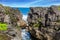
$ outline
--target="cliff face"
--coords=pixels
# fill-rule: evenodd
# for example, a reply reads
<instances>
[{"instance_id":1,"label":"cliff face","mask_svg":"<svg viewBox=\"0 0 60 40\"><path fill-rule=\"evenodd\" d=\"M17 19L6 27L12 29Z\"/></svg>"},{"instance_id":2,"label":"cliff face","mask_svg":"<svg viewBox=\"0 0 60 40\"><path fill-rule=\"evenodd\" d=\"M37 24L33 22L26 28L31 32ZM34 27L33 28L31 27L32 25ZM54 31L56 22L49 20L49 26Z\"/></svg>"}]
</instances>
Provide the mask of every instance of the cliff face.
<instances>
[{"instance_id":1,"label":"cliff face","mask_svg":"<svg viewBox=\"0 0 60 40\"><path fill-rule=\"evenodd\" d=\"M28 20L27 18L29 24L30 23L37 23L37 19L42 18L44 19L43 21L41 22L46 22L44 21L45 19L45 13L46 15L47 13L48 8L44 8L40 7L41 8L38 7L36 8L29 8L31 9L29 14L28 15Z\"/></svg>"},{"instance_id":2,"label":"cliff face","mask_svg":"<svg viewBox=\"0 0 60 40\"><path fill-rule=\"evenodd\" d=\"M0 23L4 23L8 25L7 26L8 30L4 31L0 30L1 33L4 34L5 34L11 38L11 37L15 37L16 36L17 38L20 37L19 33L20 34L19 32L21 31L17 29L21 28L20 27L21 22L20 24L20 22L24 20L22 20L22 15L18 9L16 8L7 7L0 4ZM4 40L6 39L2 39L0 40ZM18 39L19 40L22 38ZM8 38L7 40L9 40ZM16 34L16 33L17 33L18 34ZM17 36L18 36L19 37L17 37ZM11 39L10 38L10 40L11 40Z\"/></svg>"},{"instance_id":3,"label":"cliff face","mask_svg":"<svg viewBox=\"0 0 60 40\"><path fill-rule=\"evenodd\" d=\"M22 15L18 9L17 8L13 8L0 5L0 21L3 22L10 23L16 25L16 24L13 23L21 20L22 20Z\"/></svg>"},{"instance_id":4,"label":"cliff face","mask_svg":"<svg viewBox=\"0 0 60 40\"><path fill-rule=\"evenodd\" d=\"M38 20L36 20L40 18L41 20L42 18L41 23L42 21L43 25L48 24L49 26L49 24L45 22L49 21L54 22L55 21L60 20L59 18L60 16L60 10L59 6L53 6L49 7L41 7L29 8L31 9L28 15L28 20L27 18L29 24L30 23L37 23ZM51 22L49 22L49 23L50 23Z\"/></svg>"},{"instance_id":5,"label":"cliff face","mask_svg":"<svg viewBox=\"0 0 60 40\"><path fill-rule=\"evenodd\" d=\"M34 33L31 32L32 35L34 36L35 38L38 38L39 40L43 40L46 39L46 40L60 40L60 38L59 37L60 35L59 33L60 33L60 6L51 6L51 7L32 7L32 8L30 8L30 12L28 13L28 18L27 18L28 24L33 27L38 27L38 30L35 28L35 32ZM35 35L32 34L35 34ZM31 30L32 31L32 30ZM35 34L36 33L36 34ZM36 35L36 36L35 36Z\"/></svg>"}]
</instances>

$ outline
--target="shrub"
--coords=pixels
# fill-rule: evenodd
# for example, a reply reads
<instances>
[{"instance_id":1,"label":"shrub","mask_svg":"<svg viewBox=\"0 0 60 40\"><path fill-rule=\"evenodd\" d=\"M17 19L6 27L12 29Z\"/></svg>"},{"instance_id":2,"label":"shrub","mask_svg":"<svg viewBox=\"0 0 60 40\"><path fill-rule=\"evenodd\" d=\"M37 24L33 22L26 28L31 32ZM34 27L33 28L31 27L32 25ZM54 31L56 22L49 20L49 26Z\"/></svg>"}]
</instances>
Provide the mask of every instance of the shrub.
<instances>
[{"instance_id":1,"label":"shrub","mask_svg":"<svg viewBox=\"0 0 60 40\"><path fill-rule=\"evenodd\" d=\"M58 10L60 10L60 6L59 5Z\"/></svg>"},{"instance_id":2,"label":"shrub","mask_svg":"<svg viewBox=\"0 0 60 40\"><path fill-rule=\"evenodd\" d=\"M39 27L39 24L37 23L33 25L35 27Z\"/></svg>"},{"instance_id":3,"label":"shrub","mask_svg":"<svg viewBox=\"0 0 60 40\"><path fill-rule=\"evenodd\" d=\"M5 23L0 23L0 30L5 30L3 31L7 30L7 24Z\"/></svg>"}]
</instances>

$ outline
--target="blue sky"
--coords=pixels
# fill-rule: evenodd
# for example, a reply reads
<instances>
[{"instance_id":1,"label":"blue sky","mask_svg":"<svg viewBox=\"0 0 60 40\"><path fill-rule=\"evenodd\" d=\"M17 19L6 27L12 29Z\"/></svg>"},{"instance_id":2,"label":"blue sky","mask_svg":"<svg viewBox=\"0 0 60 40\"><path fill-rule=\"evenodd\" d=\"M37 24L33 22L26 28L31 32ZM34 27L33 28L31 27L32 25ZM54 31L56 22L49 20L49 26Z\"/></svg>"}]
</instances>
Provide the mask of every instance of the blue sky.
<instances>
[{"instance_id":1,"label":"blue sky","mask_svg":"<svg viewBox=\"0 0 60 40\"><path fill-rule=\"evenodd\" d=\"M3 4L5 6L16 7L20 7L19 11L20 10L21 11L23 15L23 20L25 18L26 21L28 11L30 10L29 7L41 7L39 6L45 7L53 5L60 5L60 0L0 0L0 4Z\"/></svg>"},{"instance_id":2,"label":"blue sky","mask_svg":"<svg viewBox=\"0 0 60 40\"><path fill-rule=\"evenodd\" d=\"M0 0L0 3L6 6L17 7L30 7L43 6L47 6L56 5L60 5L60 0Z\"/></svg>"}]
</instances>

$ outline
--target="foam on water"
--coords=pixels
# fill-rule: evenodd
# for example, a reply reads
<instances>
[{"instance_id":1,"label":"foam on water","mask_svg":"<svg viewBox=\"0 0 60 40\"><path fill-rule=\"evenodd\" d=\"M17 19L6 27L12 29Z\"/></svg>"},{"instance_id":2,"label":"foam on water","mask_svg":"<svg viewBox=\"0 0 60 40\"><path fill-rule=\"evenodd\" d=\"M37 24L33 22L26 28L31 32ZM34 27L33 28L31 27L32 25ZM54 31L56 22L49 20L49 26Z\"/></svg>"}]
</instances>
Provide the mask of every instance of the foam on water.
<instances>
[{"instance_id":1,"label":"foam on water","mask_svg":"<svg viewBox=\"0 0 60 40\"><path fill-rule=\"evenodd\" d=\"M27 29L23 29L22 28L21 33L22 40L30 40L30 33L25 30Z\"/></svg>"}]
</instances>

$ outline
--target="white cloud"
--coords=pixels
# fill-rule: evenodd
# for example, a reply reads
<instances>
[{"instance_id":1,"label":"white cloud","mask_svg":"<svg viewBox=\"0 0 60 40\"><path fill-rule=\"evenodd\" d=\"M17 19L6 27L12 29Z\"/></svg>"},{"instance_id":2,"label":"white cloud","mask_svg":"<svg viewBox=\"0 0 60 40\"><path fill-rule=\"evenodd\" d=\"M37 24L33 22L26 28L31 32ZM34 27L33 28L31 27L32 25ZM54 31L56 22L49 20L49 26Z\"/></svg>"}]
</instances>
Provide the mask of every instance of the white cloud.
<instances>
[{"instance_id":1,"label":"white cloud","mask_svg":"<svg viewBox=\"0 0 60 40\"><path fill-rule=\"evenodd\" d=\"M23 20L27 21L27 15L23 15Z\"/></svg>"},{"instance_id":2,"label":"white cloud","mask_svg":"<svg viewBox=\"0 0 60 40\"><path fill-rule=\"evenodd\" d=\"M56 3L52 0L51 1L50 0L46 0L47 2L46 5L44 5L40 3L44 3L45 0L36 0L32 2L26 3L25 1L24 3L21 2L21 3L11 3L11 4L9 4L7 2L4 2L4 3L0 2L1 4L3 4L4 6L10 6L10 7L27 7L28 8L28 7L39 7L39 6L43 6L44 8L45 6L51 6L51 5L60 5L60 3ZM48 4L49 1L52 3ZM55 1L56 1L56 0ZM53 2L53 3L52 2ZM41 5L40 4L41 4Z\"/></svg>"},{"instance_id":3,"label":"white cloud","mask_svg":"<svg viewBox=\"0 0 60 40\"><path fill-rule=\"evenodd\" d=\"M43 0L37 0L32 2L29 2L29 3L16 3L15 5L14 3L11 3L11 5L4 2L4 3L0 3L3 4L4 6L10 6L10 7L30 7L33 6L32 4L34 4ZM18 4L18 5L17 5ZM35 5L34 6L35 6Z\"/></svg>"},{"instance_id":4,"label":"white cloud","mask_svg":"<svg viewBox=\"0 0 60 40\"><path fill-rule=\"evenodd\" d=\"M56 6L60 5L60 3L57 3L52 5L58 5Z\"/></svg>"},{"instance_id":5,"label":"white cloud","mask_svg":"<svg viewBox=\"0 0 60 40\"><path fill-rule=\"evenodd\" d=\"M41 1L43 0L36 0L36 1L28 3L29 4L26 4L24 5L30 7L31 5Z\"/></svg>"},{"instance_id":6,"label":"white cloud","mask_svg":"<svg viewBox=\"0 0 60 40\"><path fill-rule=\"evenodd\" d=\"M48 7L52 5L60 5L60 3L56 3L54 2L52 3L52 1L54 1L54 0L51 0L51 3L47 5L47 4L46 5L39 5L38 3L41 2L41 3L44 3L45 0L37 0L33 2L30 2L30 3L26 4L24 6L26 6L26 7L39 7L39 6L46 7L48 6ZM49 2L50 0L46 1ZM55 0L56 1L56 0ZM42 2L41 1L42 1ZM37 4L37 5L36 4Z\"/></svg>"}]
</instances>

